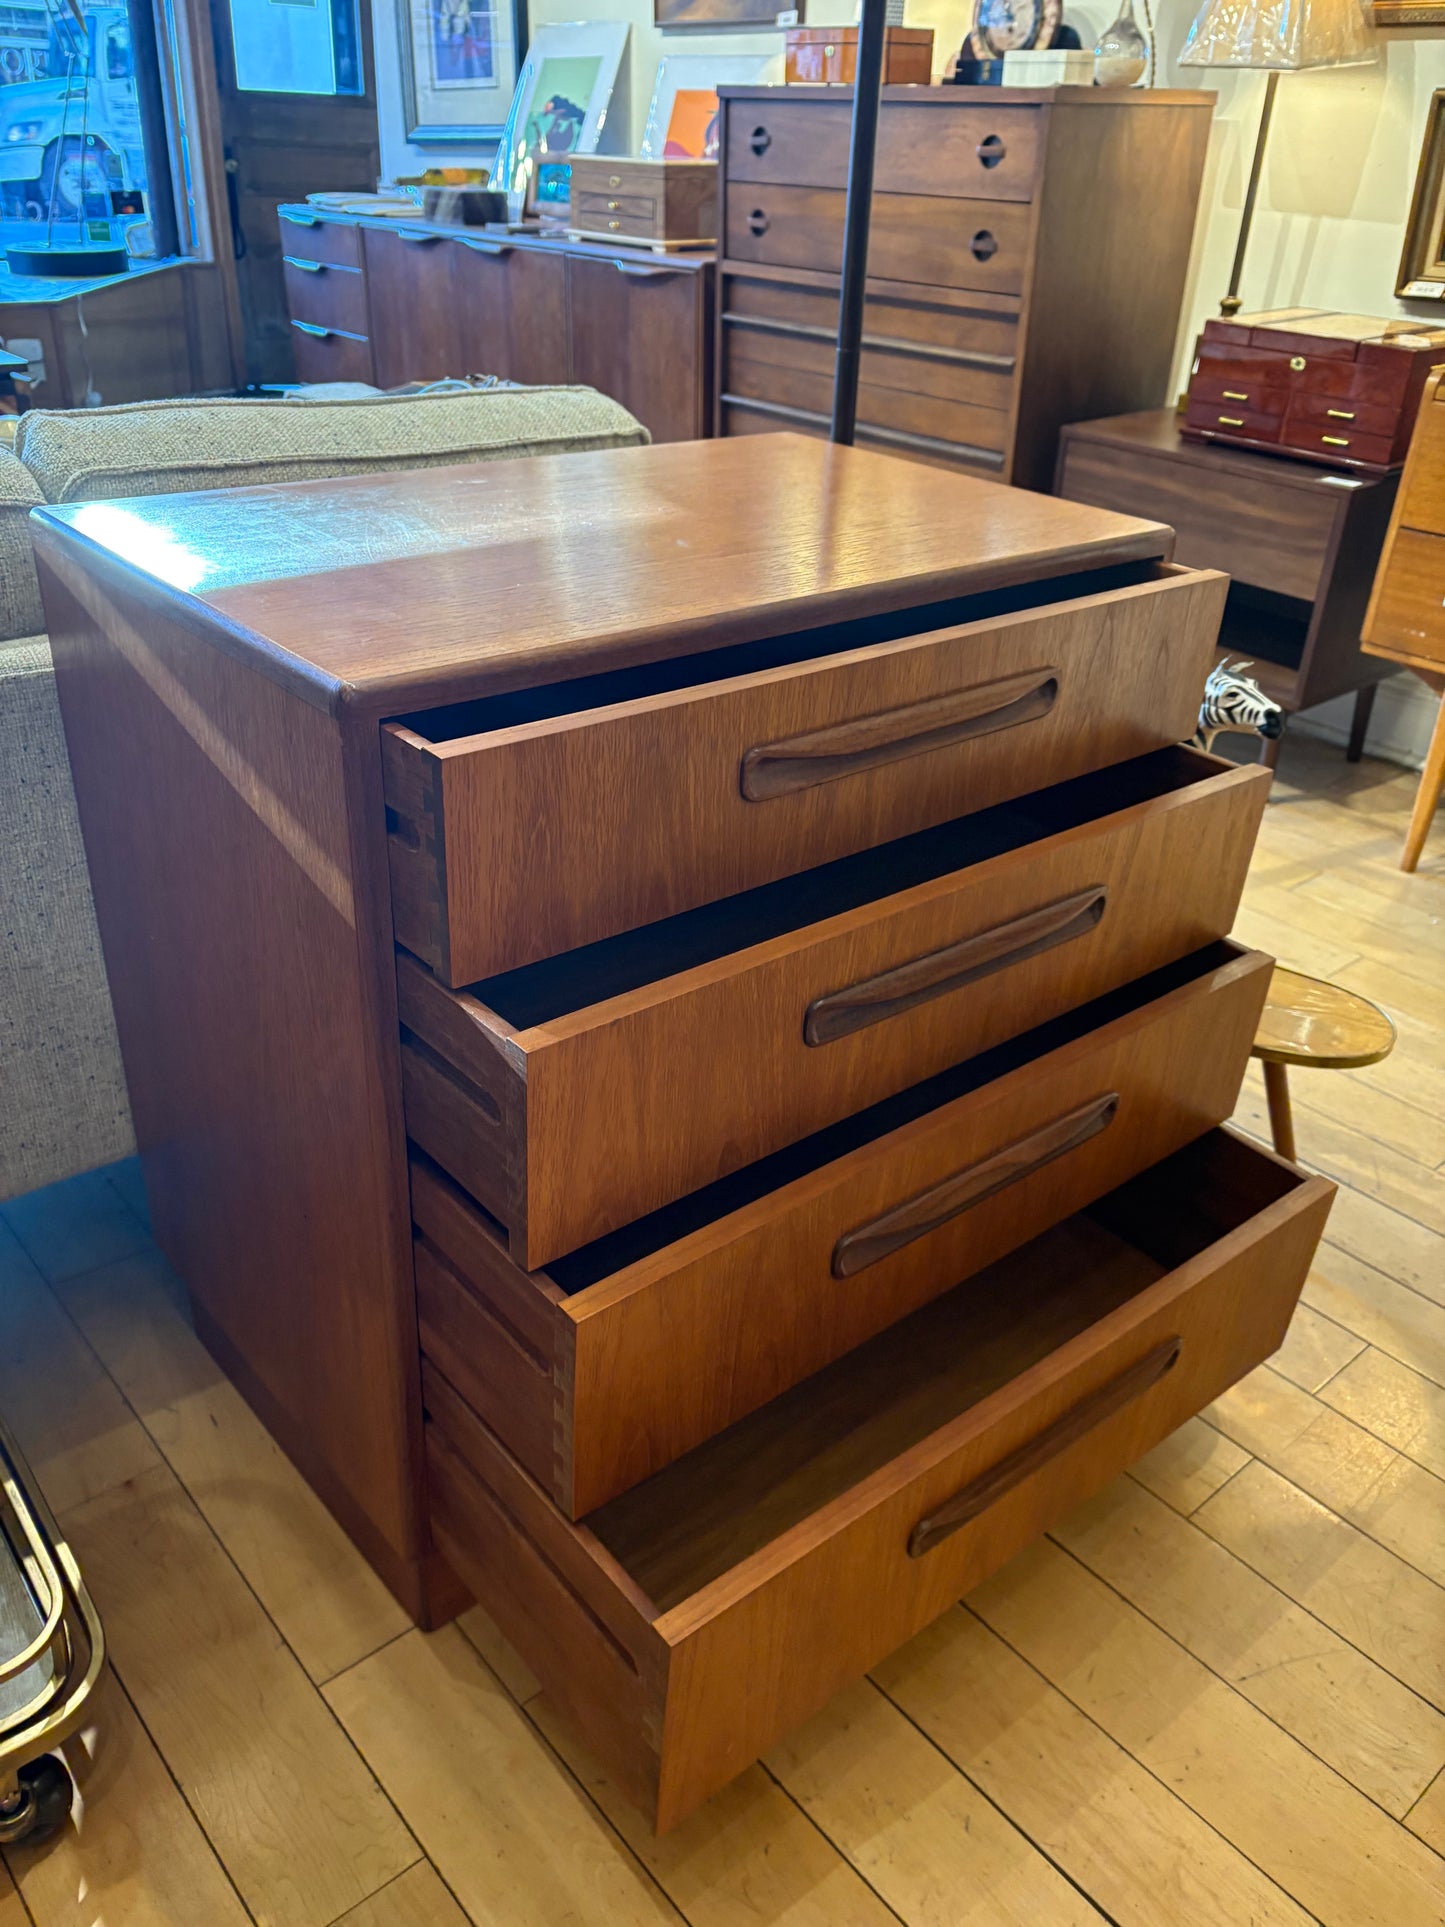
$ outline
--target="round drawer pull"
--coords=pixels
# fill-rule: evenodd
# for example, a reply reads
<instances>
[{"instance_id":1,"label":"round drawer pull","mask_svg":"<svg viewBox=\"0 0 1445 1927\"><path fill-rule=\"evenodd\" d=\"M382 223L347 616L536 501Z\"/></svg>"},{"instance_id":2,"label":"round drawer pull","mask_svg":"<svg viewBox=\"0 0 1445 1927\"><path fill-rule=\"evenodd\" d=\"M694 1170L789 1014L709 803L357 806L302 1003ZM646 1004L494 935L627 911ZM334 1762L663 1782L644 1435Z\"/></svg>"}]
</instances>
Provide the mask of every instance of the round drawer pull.
<instances>
[{"instance_id":1,"label":"round drawer pull","mask_svg":"<svg viewBox=\"0 0 1445 1927\"><path fill-rule=\"evenodd\" d=\"M621 223L616 219L611 219L608 223L609 230L614 231L620 229Z\"/></svg>"},{"instance_id":2,"label":"round drawer pull","mask_svg":"<svg viewBox=\"0 0 1445 1927\"><path fill-rule=\"evenodd\" d=\"M620 206L620 202L614 199L608 199L607 204L608 210L614 212L618 210Z\"/></svg>"},{"instance_id":3,"label":"round drawer pull","mask_svg":"<svg viewBox=\"0 0 1445 1927\"><path fill-rule=\"evenodd\" d=\"M621 177L615 175L608 177L608 186L611 188L617 188L622 184Z\"/></svg>"},{"instance_id":4,"label":"round drawer pull","mask_svg":"<svg viewBox=\"0 0 1445 1927\"><path fill-rule=\"evenodd\" d=\"M970 244L970 250L974 258L981 263L989 260L997 253L998 243L994 234L985 228L974 235Z\"/></svg>"},{"instance_id":5,"label":"round drawer pull","mask_svg":"<svg viewBox=\"0 0 1445 1927\"><path fill-rule=\"evenodd\" d=\"M983 167L990 169L1000 164L1006 155L1006 147L1004 141L996 134L989 134L976 145L976 156Z\"/></svg>"},{"instance_id":6,"label":"round drawer pull","mask_svg":"<svg viewBox=\"0 0 1445 1927\"><path fill-rule=\"evenodd\" d=\"M1297 373L1304 371L1307 365L1305 357L1297 355L1290 357L1289 366L1292 371Z\"/></svg>"},{"instance_id":7,"label":"round drawer pull","mask_svg":"<svg viewBox=\"0 0 1445 1927\"><path fill-rule=\"evenodd\" d=\"M836 46L831 44L825 44L823 51L825 58L831 58L835 56L837 52Z\"/></svg>"},{"instance_id":8,"label":"round drawer pull","mask_svg":"<svg viewBox=\"0 0 1445 1927\"><path fill-rule=\"evenodd\" d=\"M772 144L771 137L765 127L759 126L752 131L749 143L752 151L757 157L765 153Z\"/></svg>"},{"instance_id":9,"label":"round drawer pull","mask_svg":"<svg viewBox=\"0 0 1445 1927\"><path fill-rule=\"evenodd\" d=\"M760 237L767 232L770 226L770 219L762 209L755 208L748 216L748 226L751 233L756 237Z\"/></svg>"}]
</instances>

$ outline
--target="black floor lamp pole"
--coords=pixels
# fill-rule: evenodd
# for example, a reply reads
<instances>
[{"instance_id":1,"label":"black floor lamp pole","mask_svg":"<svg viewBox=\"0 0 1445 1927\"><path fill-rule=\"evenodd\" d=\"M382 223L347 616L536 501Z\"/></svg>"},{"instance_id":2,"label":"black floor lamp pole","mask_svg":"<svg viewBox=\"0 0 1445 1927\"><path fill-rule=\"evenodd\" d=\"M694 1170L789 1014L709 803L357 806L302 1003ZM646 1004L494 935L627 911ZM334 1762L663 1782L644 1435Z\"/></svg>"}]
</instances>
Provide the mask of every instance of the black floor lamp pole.
<instances>
[{"instance_id":1,"label":"black floor lamp pole","mask_svg":"<svg viewBox=\"0 0 1445 1927\"><path fill-rule=\"evenodd\" d=\"M885 36L886 0L862 0L848 167L837 345L830 440L848 445L854 441L871 209Z\"/></svg>"}]
</instances>

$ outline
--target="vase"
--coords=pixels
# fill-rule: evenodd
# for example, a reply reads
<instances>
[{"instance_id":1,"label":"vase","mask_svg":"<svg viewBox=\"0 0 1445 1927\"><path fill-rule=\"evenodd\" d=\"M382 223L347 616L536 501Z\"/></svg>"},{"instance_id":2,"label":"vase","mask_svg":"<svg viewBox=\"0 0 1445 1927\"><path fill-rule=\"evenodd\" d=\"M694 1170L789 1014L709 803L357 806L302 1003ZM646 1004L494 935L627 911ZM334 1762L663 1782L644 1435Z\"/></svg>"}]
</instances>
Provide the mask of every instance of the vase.
<instances>
[{"instance_id":1,"label":"vase","mask_svg":"<svg viewBox=\"0 0 1445 1927\"><path fill-rule=\"evenodd\" d=\"M1102 34L1095 48L1095 80L1100 86L1132 87L1144 74L1149 64L1149 44L1135 19L1134 0L1124 0L1123 10L1118 17Z\"/></svg>"}]
</instances>

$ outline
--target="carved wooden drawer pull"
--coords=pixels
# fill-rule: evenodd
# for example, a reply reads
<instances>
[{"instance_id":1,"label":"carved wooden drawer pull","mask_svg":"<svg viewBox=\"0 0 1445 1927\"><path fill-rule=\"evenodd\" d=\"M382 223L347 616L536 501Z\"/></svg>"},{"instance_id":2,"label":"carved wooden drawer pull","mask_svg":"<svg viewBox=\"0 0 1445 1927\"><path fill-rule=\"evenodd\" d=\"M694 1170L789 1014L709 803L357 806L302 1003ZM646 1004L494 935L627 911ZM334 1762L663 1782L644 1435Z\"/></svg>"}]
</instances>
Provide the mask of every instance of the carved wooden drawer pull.
<instances>
[{"instance_id":1,"label":"carved wooden drawer pull","mask_svg":"<svg viewBox=\"0 0 1445 1927\"><path fill-rule=\"evenodd\" d=\"M1045 667L751 748L740 759L741 794L750 801L763 801L1045 717L1055 703L1059 686L1059 670Z\"/></svg>"},{"instance_id":2,"label":"carved wooden drawer pull","mask_svg":"<svg viewBox=\"0 0 1445 1927\"><path fill-rule=\"evenodd\" d=\"M991 169L1000 164L1005 157L1007 151L1005 143L997 134L988 134L976 146L976 157L985 168Z\"/></svg>"},{"instance_id":3,"label":"carved wooden drawer pull","mask_svg":"<svg viewBox=\"0 0 1445 1927\"><path fill-rule=\"evenodd\" d=\"M833 1276L842 1280L862 1271L1097 1136L1110 1125L1118 1111L1119 1093L1108 1091L970 1165L873 1220L842 1234L835 1244L831 1266Z\"/></svg>"},{"instance_id":4,"label":"carved wooden drawer pull","mask_svg":"<svg viewBox=\"0 0 1445 1927\"><path fill-rule=\"evenodd\" d=\"M749 144L753 153L759 157L765 153L772 143L771 136L764 126L759 126L754 128L750 137Z\"/></svg>"},{"instance_id":5,"label":"carved wooden drawer pull","mask_svg":"<svg viewBox=\"0 0 1445 1927\"><path fill-rule=\"evenodd\" d=\"M807 1046L820 1046L890 1018L1091 932L1100 923L1106 906L1106 887L1098 884L853 985L814 999L805 1012L804 1036Z\"/></svg>"},{"instance_id":6,"label":"carved wooden drawer pull","mask_svg":"<svg viewBox=\"0 0 1445 1927\"><path fill-rule=\"evenodd\" d=\"M748 226L751 233L759 237L766 233L770 225L770 220L763 209L753 209L748 216Z\"/></svg>"},{"instance_id":7,"label":"carved wooden drawer pull","mask_svg":"<svg viewBox=\"0 0 1445 1927\"><path fill-rule=\"evenodd\" d=\"M987 229L976 232L970 244L970 250L974 258L981 263L990 260L998 250L998 243L994 234Z\"/></svg>"},{"instance_id":8,"label":"carved wooden drawer pull","mask_svg":"<svg viewBox=\"0 0 1445 1927\"><path fill-rule=\"evenodd\" d=\"M1058 1419L917 1523L910 1535L907 1550L910 1558L919 1558L991 1507L1008 1493L1122 1409L1148 1392L1173 1369L1182 1351L1182 1337L1175 1335L1160 1343L1129 1368L1070 1407Z\"/></svg>"}]
</instances>

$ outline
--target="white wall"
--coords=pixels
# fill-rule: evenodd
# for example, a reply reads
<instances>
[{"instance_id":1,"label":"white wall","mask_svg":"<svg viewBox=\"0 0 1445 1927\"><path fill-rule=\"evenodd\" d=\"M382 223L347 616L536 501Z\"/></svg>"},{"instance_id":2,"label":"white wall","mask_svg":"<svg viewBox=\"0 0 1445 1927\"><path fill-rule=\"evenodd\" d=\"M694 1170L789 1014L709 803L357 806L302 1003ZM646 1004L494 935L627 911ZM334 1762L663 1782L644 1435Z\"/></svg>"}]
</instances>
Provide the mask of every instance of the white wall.
<instances>
[{"instance_id":1,"label":"white wall","mask_svg":"<svg viewBox=\"0 0 1445 1927\"><path fill-rule=\"evenodd\" d=\"M1282 78L1242 290L1246 308L1307 304L1379 315L1405 314L1445 322L1433 303L1398 304L1393 291L1428 102L1435 87L1445 87L1445 39L1397 35L1380 35L1381 59L1375 67L1289 76ZM1189 284L1177 342L1176 387L1185 384L1194 338L1227 284L1264 84L1263 75L1180 69L1173 62L1195 10L1194 0L1164 0L1155 9L1158 32L1158 85L1212 88L1218 100ZM578 18L626 18L630 23L632 142L640 138L658 58L665 51L736 53L776 49L782 35L657 30L647 0L532 0L532 23ZM485 165L490 155L410 148L403 139L396 50L396 0L374 0L383 171L406 171L441 153ZM1370 746L1407 760L1423 759L1436 702L1415 678L1403 676L1386 686L1377 705ZM940 74L961 43L971 8L968 0L908 0L907 24L935 28L935 68ZM1110 0L1069 1L1065 16L1088 46L1117 10ZM811 0L806 17L811 25L843 24L855 17L856 0ZM1348 702L1314 712L1309 721L1330 734L1344 734ZM1108 210L1109 218L1128 220L1127 206Z\"/></svg>"}]
</instances>

